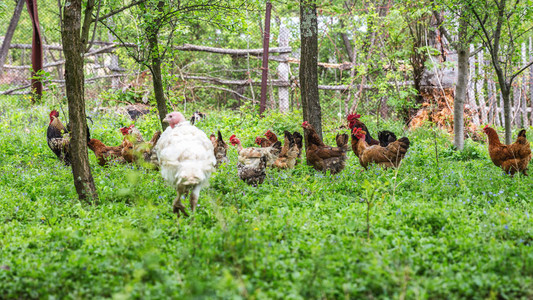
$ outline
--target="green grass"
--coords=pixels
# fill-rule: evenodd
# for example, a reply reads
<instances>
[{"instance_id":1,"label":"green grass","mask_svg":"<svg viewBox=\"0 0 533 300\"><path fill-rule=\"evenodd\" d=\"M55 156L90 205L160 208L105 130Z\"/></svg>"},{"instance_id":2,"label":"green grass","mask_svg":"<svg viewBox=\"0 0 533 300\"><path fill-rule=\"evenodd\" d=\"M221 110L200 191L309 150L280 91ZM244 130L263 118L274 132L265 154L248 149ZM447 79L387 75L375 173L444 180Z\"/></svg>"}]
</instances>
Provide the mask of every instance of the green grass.
<instances>
[{"instance_id":1,"label":"green grass","mask_svg":"<svg viewBox=\"0 0 533 300\"><path fill-rule=\"evenodd\" d=\"M319 298L403 298L410 299L497 298L533 298L532 178L520 176L510 179L491 163L485 145L467 141L467 151L459 154L451 150L451 136L438 131L439 168L435 161L433 130L428 128L406 133L412 145L398 172L373 167L365 172L350 151L346 170L334 176L316 172L304 164L287 171L269 170L264 184L256 188L247 185L237 177L235 149L229 149L230 163L213 174L209 187L201 192L198 211L193 218L176 219L170 206L176 191L164 184L158 172L125 165L100 167L91 151L89 156L100 199L100 206L89 206L77 200L70 169L62 165L48 148L45 137L50 107L45 105L30 107L17 98L1 98L0 103L0 267L0 298L14 299L47 298L135 298L150 299L225 298L296 299ZM208 134L219 128L226 139L232 134L239 136L245 146L251 146L255 137L269 129L280 132L285 129L301 131L300 111L285 116L274 112L260 120L245 110L209 112L208 118L197 125ZM130 123L126 117L108 113L96 113L89 109L95 124L90 125L92 136L112 145L121 143L119 127ZM158 121L154 113L135 123L147 139L157 129ZM332 144L338 123L333 120L324 120L326 142ZM388 122L384 126L402 134L401 125ZM367 200L370 205L369 218L370 234L367 238Z\"/></svg>"}]
</instances>

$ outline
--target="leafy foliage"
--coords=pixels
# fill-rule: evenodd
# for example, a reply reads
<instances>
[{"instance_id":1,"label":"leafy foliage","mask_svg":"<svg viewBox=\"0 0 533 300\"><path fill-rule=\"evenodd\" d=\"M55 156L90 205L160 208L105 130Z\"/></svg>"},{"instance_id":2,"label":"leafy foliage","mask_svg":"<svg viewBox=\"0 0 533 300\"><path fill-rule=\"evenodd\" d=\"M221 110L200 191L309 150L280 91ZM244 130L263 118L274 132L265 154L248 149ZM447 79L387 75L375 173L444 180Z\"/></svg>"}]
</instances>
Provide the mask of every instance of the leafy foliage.
<instances>
[{"instance_id":1,"label":"leafy foliage","mask_svg":"<svg viewBox=\"0 0 533 300\"><path fill-rule=\"evenodd\" d=\"M237 177L235 149L227 150L231 161L211 176L210 187L201 192L198 212L191 218L177 220L170 207L175 191L165 185L157 172L127 165L99 166L93 154L89 155L101 202L95 207L79 203L73 186L71 171L60 163L46 145L45 135L49 110L57 105L28 107L26 99L0 98L0 278L0 294L7 298L180 298L371 298L489 298L493 297L531 298L533 279L532 233L531 178L506 176L489 161L486 145L468 142L466 148L472 152L463 156L441 155L440 170L435 169L433 134L424 128L407 133L412 145L399 170L383 170L375 166L364 172L351 152L345 171L336 175L318 173L304 163L291 170L269 170L264 184L254 189ZM280 133L284 130L300 130L301 112L295 111L286 115L273 112L261 119L254 116L255 107L244 107L239 111L202 109L209 115L197 125L208 134L220 129L226 140L232 133L242 137L243 146L251 146L255 137L270 129ZM113 146L121 142L119 126L130 121L112 110L92 114L91 135ZM135 122L145 138L158 128L157 115L152 113ZM401 124L377 122L365 119L372 132L387 128L401 135ZM324 122L326 143L332 144L339 124L337 120L329 119ZM440 154L447 153L451 143L446 133L438 132L437 143ZM370 232L367 240L367 205L360 201L371 198ZM201 107L188 106L186 116Z\"/></svg>"}]
</instances>

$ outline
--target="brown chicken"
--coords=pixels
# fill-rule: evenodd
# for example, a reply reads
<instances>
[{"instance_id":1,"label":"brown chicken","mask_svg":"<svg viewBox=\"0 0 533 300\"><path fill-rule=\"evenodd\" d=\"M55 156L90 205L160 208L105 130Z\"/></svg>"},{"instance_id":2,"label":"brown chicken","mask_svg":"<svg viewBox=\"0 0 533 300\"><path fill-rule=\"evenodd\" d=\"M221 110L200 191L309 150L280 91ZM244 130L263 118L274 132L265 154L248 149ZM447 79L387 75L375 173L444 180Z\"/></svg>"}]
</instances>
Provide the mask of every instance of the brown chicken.
<instances>
[{"instance_id":1,"label":"brown chicken","mask_svg":"<svg viewBox=\"0 0 533 300\"><path fill-rule=\"evenodd\" d=\"M276 160L281 150L281 144L279 141L270 147L262 148L251 147L247 148L243 148L239 139L234 134L230 138L230 142L233 146L237 146L238 158L238 175L242 180L251 185L257 185L263 183L266 176L266 167L272 165Z\"/></svg>"},{"instance_id":2,"label":"brown chicken","mask_svg":"<svg viewBox=\"0 0 533 300\"><path fill-rule=\"evenodd\" d=\"M378 132L378 141L372 138L368 129L366 125L358 119L362 116L358 114L350 114L347 118L349 123L348 127L353 131L356 128L360 128L366 132L365 139L368 145L379 145L385 147L390 143L396 141L397 139L396 135L393 132L386 130Z\"/></svg>"},{"instance_id":3,"label":"brown chicken","mask_svg":"<svg viewBox=\"0 0 533 300\"><path fill-rule=\"evenodd\" d=\"M274 143L272 143L266 138L265 138L258 136L257 138L256 136L255 143L258 145L264 148L265 147L269 147Z\"/></svg>"},{"instance_id":4,"label":"brown chicken","mask_svg":"<svg viewBox=\"0 0 533 300\"><path fill-rule=\"evenodd\" d=\"M131 141L135 144L138 144L144 142L144 140L140 132L135 126L134 124L129 125L131 126L119 128L121 129L120 130L123 135L124 136L131 135L135 137L135 139Z\"/></svg>"},{"instance_id":5,"label":"brown chicken","mask_svg":"<svg viewBox=\"0 0 533 300\"><path fill-rule=\"evenodd\" d=\"M489 145L488 146L489 154L492 161L495 165L501 168L513 177L516 172L520 172L527 176L528 165L531 158L531 150L529 141L526 138L526 130L524 129L520 130L515 143L509 145L501 144L497 132L492 128L487 125L483 129L488 138Z\"/></svg>"},{"instance_id":6,"label":"brown chicken","mask_svg":"<svg viewBox=\"0 0 533 300\"><path fill-rule=\"evenodd\" d=\"M271 144L273 144L277 142L278 142L278 140L277 135L273 132L269 130L267 130L267 133L266 131L265 136Z\"/></svg>"},{"instance_id":7,"label":"brown chicken","mask_svg":"<svg viewBox=\"0 0 533 300\"><path fill-rule=\"evenodd\" d=\"M230 161L227 157L227 152L228 146L224 141L221 133L219 129L218 134L218 138L213 134L211 134L210 139L213 145L214 149L215 159L216 157L216 163L215 167L217 168L224 163L228 163Z\"/></svg>"},{"instance_id":8,"label":"brown chicken","mask_svg":"<svg viewBox=\"0 0 533 300\"><path fill-rule=\"evenodd\" d=\"M316 132L312 125L306 121L302 123L306 145L306 153L307 163L312 166L316 170L325 172L328 171L332 174L338 173L344 169L347 156L346 155L348 148L348 134L337 135L336 139L337 147L331 147L324 144Z\"/></svg>"},{"instance_id":9,"label":"brown chicken","mask_svg":"<svg viewBox=\"0 0 533 300\"><path fill-rule=\"evenodd\" d=\"M117 163L124 163L126 162L122 155L122 150L123 150L122 146L114 147L110 147L105 145L104 143L97 139L91 139L88 144L89 149L91 149L94 153L97 158L99 165L104 166L113 161Z\"/></svg>"},{"instance_id":10,"label":"brown chicken","mask_svg":"<svg viewBox=\"0 0 533 300\"><path fill-rule=\"evenodd\" d=\"M154 158L154 154L152 150L157 143L161 135L161 131L156 131L150 141L146 142L136 143L139 139L136 139L134 135L129 134L125 135L122 145L122 155L126 161L130 163L142 161L149 164L157 166L157 157Z\"/></svg>"},{"instance_id":11,"label":"brown chicken","mask_svg":"<svg viewBox=\"0 0 533 300\"><path fill-rule=\"evenodd\" d=\"M292 169L297 164L297 160L300 153L300 149L294 138L293 134L285 130L284 144L279 155L279 156L273 164L274 167L281 169ZM301 143L301 138L300 141Z\"/></svg>"},{"instance_id":12,"label":"brown chicken","mask_svg":"<svg viewBox=\"0 0 533 300\"><path fill-rule=\"evenodd\" d=\"M361 165L366 169L369 164L375 163L385 167L392 167L396 168L404 157L410 145L410 141L407 137L403 137L394 142L390 143L385 147L378 145L369 146L365 139L366 132L359 128L355 128L352 133L352 140L351 144L353 152L359 159Z\"/></svg>"}]
</instances>

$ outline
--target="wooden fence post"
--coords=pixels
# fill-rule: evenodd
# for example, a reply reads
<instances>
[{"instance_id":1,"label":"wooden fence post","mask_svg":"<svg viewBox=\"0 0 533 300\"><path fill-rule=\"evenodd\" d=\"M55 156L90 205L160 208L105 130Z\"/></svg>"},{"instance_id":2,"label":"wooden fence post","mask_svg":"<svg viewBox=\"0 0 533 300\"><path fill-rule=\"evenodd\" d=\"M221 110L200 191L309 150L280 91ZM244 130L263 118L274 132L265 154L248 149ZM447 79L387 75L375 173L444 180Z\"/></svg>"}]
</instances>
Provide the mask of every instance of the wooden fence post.
<instances>
[{"instance_id":1,"label":"wooden fence post","mask_svg":"<svg viewBox=\"0 0 533 300\"><path fill-rule=\"evenodd\" d=\"M478 54L478 78L476 86L477 92L477 98L479 106L479 110L481 115L481 121L485 124L488 122L487 117L487 111L485 106L486 100L485 102L484 91L484 83L486 79L484 69L484 52L485 51L481 50Z\"/></svg>"},{"instance_id":2,"label":"wooden fence post","mask_svg":"<svg viewBox=\"0 0 533 300\"><path fill-rule=\"evenodd\" d=\"M268 73L269 48L270 32L270 22L272 5L270 1L267 1L266 5L265 20L263 43L263 50L262 73L261 93L260 108L260 115L262 116L264 111L266 108L267 87Z\"/></svg>"},{"instance_id":3,"label":"wooden fence post","mask_svg":"<svg viewBox=\"0 0 533 300\"><path fill-rule=\"evenodd\" d=\"M522 101L521 104L521 112L523 128L529 125L528 116L526 108L527 103L527 73L525 73L521 75L520 84L520 93ZM522 44L521 50L522 58L522 63L524 66L527 62L527 58L526 51L527 46L525 42L523 43Z\"/></svg>"},{"instance_id":4,"label":"wooden fence post","mask_svg":"<svg viewBox=\"0 0 533 300\"><path fill-rule=\"evenodd\" d=\"M533 67L530 67L529 78L529 83L530 101L531 111L530 118L530 122L533 126ZM531 36L529 39L529 46L530 60L533 60L533 39Z\"/></svg>"},{"instance_id":5,"label":"wooden fence post","mask_svg":"<svg viewBox=\"0 0 533 300\"><path fill-rule=\"evenodd\" d=\"M31 18L33 27L32 52L32 74L31 85L33 93L32 101L36 101L35 97L40 99L42 95L42 88L43 90L42 82L40 78L36 78L37 74L43 69L43 61L42 40L41 36L39 20L38 15L37 0L26 0L27 8Z\"/></svg>"},{"instance_id":6,"label":"wooden fence post","mask_svg":"<svg viewBox=\"0 0 533 300\"><path fill-rule=\"evenodd\" d=\"M474 125L479 126L480 122L478 112L478 107L476 103L475 90L475 83L473 79L475 78L475 58L476 57L472 56L469 59L469 75L467 95L469 105L471 110L474 112L472 118L473 118L472 123L473 121ZM474 45L470 45L470 53L474 53Z\"/></svg>"},{"instance_id":7,"label":"wooden fence post","mask_svg":"<svg viewBox=\"0 0 533 300\"><path fill-rule=\"evenodd\" d=\"M289 82L289 64L286 60L287 60L289 56L287 53L282 53L279 58L285 59L285 61L280 62L277 68L278 79ZM286 112L289 108L289 86L278 87L279 106L280 112ZM290 32L282 20L280 23L279 34L278 39L279 47L289 47L289 36Z\"/></svg>"}]
</instances>

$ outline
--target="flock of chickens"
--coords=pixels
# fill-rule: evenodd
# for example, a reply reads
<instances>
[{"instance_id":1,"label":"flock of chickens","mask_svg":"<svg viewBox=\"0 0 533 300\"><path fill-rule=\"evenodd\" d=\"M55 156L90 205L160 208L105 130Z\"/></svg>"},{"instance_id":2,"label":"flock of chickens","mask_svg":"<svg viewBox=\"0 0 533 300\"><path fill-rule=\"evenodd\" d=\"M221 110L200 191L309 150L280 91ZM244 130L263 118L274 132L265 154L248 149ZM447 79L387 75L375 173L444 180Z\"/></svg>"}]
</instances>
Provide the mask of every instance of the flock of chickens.
<instances>
[{"instance_id":1,"label":"flock of chickens","mask_svg":"<svg viewBox=\"0 0 533 300\"><path fill-rule=\"evenodd\" d=\"M140 163L159 169L165 181L176 189L177 196L173 203L173 211L178 214L188 215L181 201L182 196L190 196L191 212L195 209L201 189L208 184L210 174L220 165L229 162L226 154L229 147L224 140L220 131L207 137L205 133L192 124L203 116L195 112L189 123L180 112L174 112L167 115L163 121L169 123L169 127L162 133L158 130L149 141L145 142L141 134L133 124L120 129L124 137L122 143L115 147L107 146L100 141L91 137L88 130L88 146L94 153L99 164L104 166L112 161L118 163ZM293 168L300 162L304 139L306 147L305 155L307 163L316 170L333 174L341 172L345 166L349 147L358 158L360 163L365 169L371 164L377 164L387 168L397 168L409 149L410 141L407 137L397 139L395 134L389 131L378 132L378 140L374 139L358 114L352 114L347 117L348 125L352 135L338 133L335 139L336 147L326 145L309 122L302 122L304 137L298 131L291 133L285 130L283 145L274 132L268 130L263 137L257 137L254 142L259 146L244 148L238 138L233 134L228 140L238 151L238 176L249 185L257 185L263 183L268 168L289 169ZM501 144L495 130L487 126L483 129L489 139L489 153L493 163L511 175L521 171L525 176L531 155L530 145L526 138L525 130L520 131L516 142L510 145ZM59 113L54 110L50 114L50 121L47 133L48 144L57 157L67 165L70 165L69 142L69 130L59 121Z\"/></svg>"}]
</instances>

